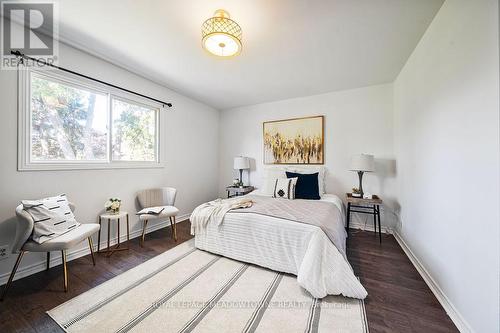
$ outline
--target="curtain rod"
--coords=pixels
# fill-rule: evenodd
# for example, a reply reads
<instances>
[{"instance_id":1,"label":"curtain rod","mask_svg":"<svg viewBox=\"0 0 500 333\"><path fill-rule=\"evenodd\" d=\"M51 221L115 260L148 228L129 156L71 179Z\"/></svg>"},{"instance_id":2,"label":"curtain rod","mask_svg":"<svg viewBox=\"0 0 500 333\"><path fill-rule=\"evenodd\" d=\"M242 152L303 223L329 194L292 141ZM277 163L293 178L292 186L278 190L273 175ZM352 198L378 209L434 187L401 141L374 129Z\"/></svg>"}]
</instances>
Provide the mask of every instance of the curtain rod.
<instances>
[{"instance_id":1,"label":"curtain rod","mask_svg":"<svg viewBox=\"0 0 500 333\"><path fill-rule=\"evenodd\" d=\"M126 92L160 103L164 106L172 107L172 103L162 101L140 93L135 92L125 88L120 87L115 85L95 78L61 67L48 63L45 60L33 58L24 54L19 51L12 51L11 49L11 54L16 55L14 56L22 58L27 59L43 65L47 66L66 72L100 83Z\"/></svg>"}]
</instances>

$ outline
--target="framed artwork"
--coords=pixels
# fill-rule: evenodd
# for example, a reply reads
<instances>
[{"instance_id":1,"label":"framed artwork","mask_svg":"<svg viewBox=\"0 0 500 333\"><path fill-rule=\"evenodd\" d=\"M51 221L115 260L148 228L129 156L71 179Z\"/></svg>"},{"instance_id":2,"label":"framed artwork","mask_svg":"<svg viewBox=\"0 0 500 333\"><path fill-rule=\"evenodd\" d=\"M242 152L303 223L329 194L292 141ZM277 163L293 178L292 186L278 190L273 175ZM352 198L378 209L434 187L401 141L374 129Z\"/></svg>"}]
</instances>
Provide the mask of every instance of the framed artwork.
<instances>
[{"instance_id":1,"label":"framed artwork","mask_svg":"<svg viewBox=\"0 0 500 333\"><path fill-rule=\"evenodd\" d=\"M324 116L313 116L309 117L271 121L263 123L264 164L324 164Z\"/></svg>"}]
</instances>

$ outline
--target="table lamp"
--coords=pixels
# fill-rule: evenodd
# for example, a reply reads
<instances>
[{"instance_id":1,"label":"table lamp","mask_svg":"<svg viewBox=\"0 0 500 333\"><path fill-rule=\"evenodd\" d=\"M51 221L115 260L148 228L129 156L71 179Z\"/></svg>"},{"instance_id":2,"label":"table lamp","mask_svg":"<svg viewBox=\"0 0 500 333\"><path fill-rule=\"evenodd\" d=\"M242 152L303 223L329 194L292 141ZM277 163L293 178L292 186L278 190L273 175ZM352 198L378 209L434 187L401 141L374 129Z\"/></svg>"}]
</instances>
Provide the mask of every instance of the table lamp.
<instances>
[{"instance_id":1,"label":"table lamp","mask_svg":"<svg viewBox=\"0 0 500 333\"><path fill-rule=\"evenodd\" d=\"M359 189L362 199L363 197L362 180L364 172L373 172L375 168L374 167L374 156L367 154L361 154L352 156L351 161L350 171L357 171L359 179Z\"/></svg>"},{"instance_id":2,"label":"table lamp","mask_svg":"<svg viewBox=\"0 0 500 333\"><path fill-rule=\"evenodd\" d=\"M250 167L250 162L248 157L243 157L239 156L241 157L235 157L234 160L233 167L235 170L239 170L240 176L240 186L243 186L242 177L242 171L245 169L249 169Z\"/></svg>"}]
</instances>

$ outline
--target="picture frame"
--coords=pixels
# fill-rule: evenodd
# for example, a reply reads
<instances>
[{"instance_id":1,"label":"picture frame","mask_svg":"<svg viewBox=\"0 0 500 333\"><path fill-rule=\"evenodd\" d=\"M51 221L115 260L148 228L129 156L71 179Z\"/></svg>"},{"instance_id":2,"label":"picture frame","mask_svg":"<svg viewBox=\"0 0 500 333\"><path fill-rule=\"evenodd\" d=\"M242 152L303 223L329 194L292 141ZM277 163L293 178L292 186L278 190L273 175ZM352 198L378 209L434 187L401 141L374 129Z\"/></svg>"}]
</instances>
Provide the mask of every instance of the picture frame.
<instances>
[{"instance_id":1,"label":"picture frame","mask_svg":"<svg viewBox=\"0 0 500 333\"><path fill-rule=\"evenodd\" d=\"M324 164L324 115L276 120L263 122L263 158L264 164L279 165L320 165Z\"/></svg>"}]
</instances>

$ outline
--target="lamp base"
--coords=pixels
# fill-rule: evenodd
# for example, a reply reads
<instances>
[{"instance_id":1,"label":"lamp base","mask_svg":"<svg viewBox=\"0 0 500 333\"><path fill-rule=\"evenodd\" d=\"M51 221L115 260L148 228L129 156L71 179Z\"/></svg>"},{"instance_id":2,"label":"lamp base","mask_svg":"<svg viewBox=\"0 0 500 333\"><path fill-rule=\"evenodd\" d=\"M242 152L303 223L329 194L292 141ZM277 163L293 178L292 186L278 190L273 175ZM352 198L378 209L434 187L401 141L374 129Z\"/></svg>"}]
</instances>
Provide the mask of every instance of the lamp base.
<instances>
[{"instance_id":1,"label":"lamp base","mask_svg":"<svg viewBox=\"0 0 500 333\"><path fill-rule=\"evenodd\" d=\"M364 197L364 194L362 186L362 180L364 172L362 171L358 171L359 185L359 190L361 199L362 198Z\"/></svg>"}]
</instances>

